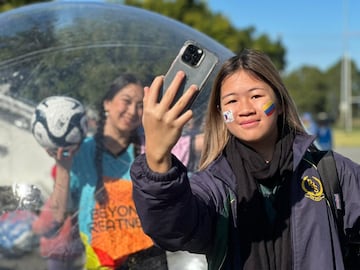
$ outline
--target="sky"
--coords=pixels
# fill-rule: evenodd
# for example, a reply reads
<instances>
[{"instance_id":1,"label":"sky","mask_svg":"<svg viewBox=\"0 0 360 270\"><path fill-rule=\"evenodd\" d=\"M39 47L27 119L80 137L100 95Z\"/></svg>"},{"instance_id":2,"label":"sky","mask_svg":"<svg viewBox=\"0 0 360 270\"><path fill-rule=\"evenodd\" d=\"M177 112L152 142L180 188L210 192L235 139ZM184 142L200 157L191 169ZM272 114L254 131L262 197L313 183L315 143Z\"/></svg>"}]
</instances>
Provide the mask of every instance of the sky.
<instances>
[{"instance_id":1,"label":"sky","mask_svg":"<svg viewBox=\"0 0 360 270\"><path fill-rule=\"evenodd\" d=\"M360 0L302 0L298 1L280 0L275 0L271 1L267 0L207 0L208 5L212 11L221 13L226 16L237 29L243 29L251 26L255 27L255 35L266 34L272 41L276 41L279 37L286 50L286 71L290 72L304 65L317 67L324 71L339 61L343 55L347 55L354 60L358 69L360 68L360 21L359 17L360 9Z\"/></svg>"}]
</instances>

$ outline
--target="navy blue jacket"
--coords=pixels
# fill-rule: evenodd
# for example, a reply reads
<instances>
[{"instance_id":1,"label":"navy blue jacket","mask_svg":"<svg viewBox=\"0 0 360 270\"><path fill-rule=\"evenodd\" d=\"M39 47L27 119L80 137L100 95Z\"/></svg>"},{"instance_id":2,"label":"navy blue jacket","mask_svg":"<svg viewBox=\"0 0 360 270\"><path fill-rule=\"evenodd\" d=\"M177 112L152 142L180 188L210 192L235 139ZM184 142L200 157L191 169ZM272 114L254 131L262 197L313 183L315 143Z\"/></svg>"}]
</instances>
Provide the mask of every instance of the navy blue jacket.
<instances>
[{"instance_id":1,"label":"navy blue jacket","mask_svg":"<svg viewBox=\"0 0 360 270\"><path fill-rule=\"evenodd\" d=\"M141 155L134 162L131 169L131 177L134 184L133 195L138 213L144 230L159 246L170 251L185 250L196 253L202 253L207 255L209 269L229 269L226 263L229 257L228 250L232 250L236 254L236 245L229 249L229 245L237 241L228 241L229 231L236 229L236 219L241 218L238 214L235 192L235 176L224 156L219 156L206 170L194 173L189 180L187 171L180 161L173 156L172 167L168 173L161 174L152 172L147 165L145 156ZM296 136L293 147L293 176L291 180L291 210L290 223L292 254L292 270L344 269L338 235L332 213L324 196L323 189L315 165L305 160L305 153L315 138L311 136ZM338 153L334 153L338 173L343 193L345 204L344 229L353 227L355 222L360 219L360 166Z\"/></svg>"}]
</instances>

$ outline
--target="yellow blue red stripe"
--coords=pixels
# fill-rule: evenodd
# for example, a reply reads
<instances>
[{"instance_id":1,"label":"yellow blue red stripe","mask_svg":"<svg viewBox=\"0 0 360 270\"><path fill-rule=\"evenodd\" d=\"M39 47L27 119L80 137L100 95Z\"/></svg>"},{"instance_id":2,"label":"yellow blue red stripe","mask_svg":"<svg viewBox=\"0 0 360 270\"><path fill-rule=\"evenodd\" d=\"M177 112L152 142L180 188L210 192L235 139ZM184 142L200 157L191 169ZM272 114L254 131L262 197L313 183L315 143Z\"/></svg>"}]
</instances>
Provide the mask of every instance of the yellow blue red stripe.
<instances>
[{"instance_id":1,"label":"yellow blue red stripe","mask_svg":"<svg viewBox=\"0 0 360 270\"><path fill-rule=\"evenodd\" d=\"M269 116L273 114L275 110L275 105L272 101L268 101L267 103L263 105L263 109L266 115Z\"/></svg>"}]
</instances>

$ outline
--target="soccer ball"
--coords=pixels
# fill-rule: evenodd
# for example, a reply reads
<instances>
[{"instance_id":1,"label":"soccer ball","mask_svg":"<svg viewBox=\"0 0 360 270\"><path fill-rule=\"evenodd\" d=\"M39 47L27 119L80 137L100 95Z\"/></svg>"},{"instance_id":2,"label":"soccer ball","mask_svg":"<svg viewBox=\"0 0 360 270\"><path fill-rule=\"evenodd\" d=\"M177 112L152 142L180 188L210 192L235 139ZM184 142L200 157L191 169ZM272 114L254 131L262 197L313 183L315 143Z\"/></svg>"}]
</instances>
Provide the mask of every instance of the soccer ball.
<instances>
[{"instance_id":1,"label":"soccer ball","mask_svg":"<svg viewBox=\"0 0 360 270\"><path fill-rule=\"evenodd\" d=\"M33 135L38 143L49 151L56 151L59 147L70 148L79 144L85 138L87 131L87 118L85 108L78 100L65 96L51 96L41 101L36 107L32 118L31 125Z\"/></svg>"}]
</instances>

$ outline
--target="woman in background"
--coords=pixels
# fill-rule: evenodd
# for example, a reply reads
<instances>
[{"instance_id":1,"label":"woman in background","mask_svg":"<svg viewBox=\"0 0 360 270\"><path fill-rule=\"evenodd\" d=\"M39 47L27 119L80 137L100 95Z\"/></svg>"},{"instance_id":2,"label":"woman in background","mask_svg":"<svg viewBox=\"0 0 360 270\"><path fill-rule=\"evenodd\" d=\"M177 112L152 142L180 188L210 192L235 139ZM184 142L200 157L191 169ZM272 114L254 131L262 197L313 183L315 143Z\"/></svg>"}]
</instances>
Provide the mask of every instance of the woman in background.
<instances>
[{"instance_id":1,"label":"woman in background","mask_svg":"<svg viewBox=\"0 0 360 270\"><path fill-rule=\"evenodd\" d=\"M132 198L132 182L130 176L130 167L135 158L143 149L143 139L139 134L139 129L143 113L143 87L140 81L132 74L123 74L115 79L99 104L99 120L96 133L83 141L76 152L71 152L69 157L63 157L61 148L58 151L55 158L57 163L57 178L54 190L51 196L54 224L60 224L64 221L71 201L72 210L77 212L80 234L86 250L86 269L95 269L106 267L113 269L151 269L164 270L168 269L165 251L155 246L153 242L143 231ZM187 163L191 142L190 137L183 137L174 150L179 158Z\"/></svg>"}]
</instances>

